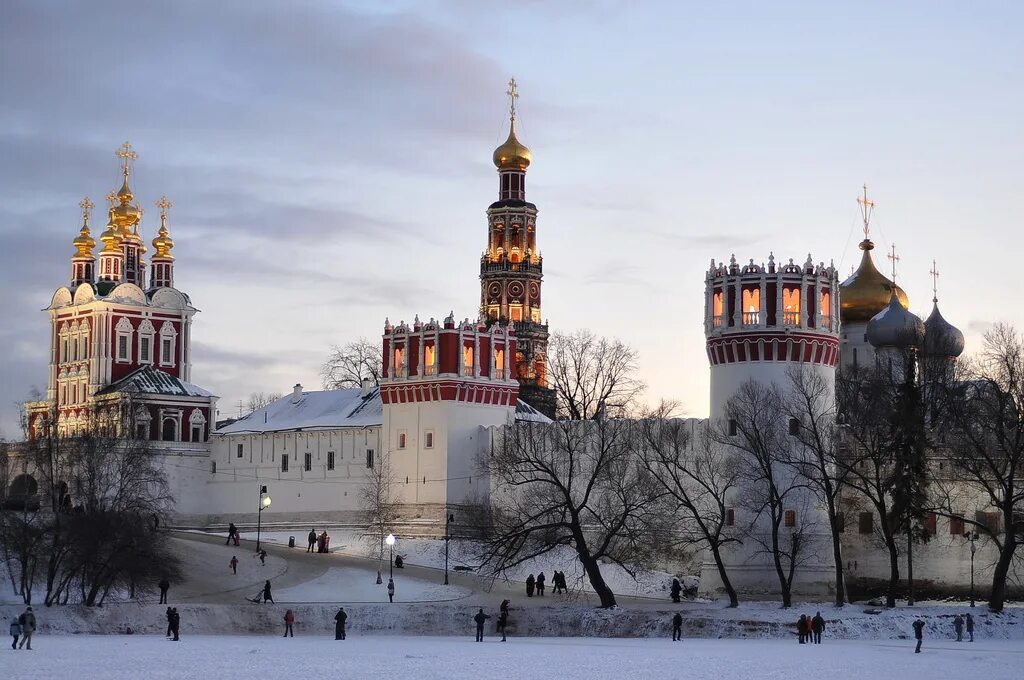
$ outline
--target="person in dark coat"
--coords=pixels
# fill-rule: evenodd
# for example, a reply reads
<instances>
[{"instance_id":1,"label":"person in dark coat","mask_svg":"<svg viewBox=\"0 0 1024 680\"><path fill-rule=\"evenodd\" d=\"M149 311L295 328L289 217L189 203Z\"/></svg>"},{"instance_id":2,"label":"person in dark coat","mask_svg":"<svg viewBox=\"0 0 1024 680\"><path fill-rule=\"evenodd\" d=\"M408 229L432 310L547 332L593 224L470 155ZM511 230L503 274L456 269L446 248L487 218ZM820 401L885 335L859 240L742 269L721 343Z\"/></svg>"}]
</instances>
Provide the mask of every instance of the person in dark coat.
<instances>
[{"instance_id":1,"label":"person in dark coat","mask_svg":"<svg viewBox=\"0 0 1024 680\"><path fill-rule=\"evenodd\" d=\"M681 613L677 612L672 619L672 641L681 641L681 634L682 618Z\"/></svg>"},{"instance_id":2,"label":"person in dark coat","mask_svg":"<svg viewBox=\"0 0 1024 680\"><path fill-rule=\"evenodd\" d=\"M972 642L974 641L974 620L972 614L967 613L965 618L966 620L966 629L969 636L969 641Z\"/></svg>"},{"instance_id":3,"label":"person in dark coat","mask_svg":"<svg viewBox=\"0 0 1024 680\"><path fill-rule=\"evenodd\" d=\"M313 553L317 542L317 536L315 531L312 527L307 537L308 543L307 553Z\"/></svg>"},{"instance_id":4,"label":"person in dark coat","mask_svg":"<svg viewBox=\"0 0 1024 680\"><path fill-rule=\"evenodd\" d=\"M166 614L167 624L167 628L166 637L172 637L173 627L172 623L173 617L173 610L171 607L167 607Z\"/></svg>"},{"instance_id":5,"label":"person in dark coat","mask_svg":"<svg viewBox=\"0 0 1024 680\"><path fill-rule=\"evenodd\" d=\"M394 567L400 569L404 568L404 560L401 555L396 555L394 559Z\"/></svg>"},{"instance_id":6,"label":"person in dark coat","mask_svg":"<svg viewBox=\"0 0 1024 680\"><path fill-rule=\"evenodd\" d=\"M160 597L159 604L167 604L167 596L170 584L166 578L158 582L158 586L160 593Z\"/></svg>"},{"instance_id":7,"label":"person in dark coat","mask_svg":"<svg viewBox=\"0 0 1024 680\"><path fill-rule=\"evenodd\" d=\"M387 586L387 591L389 599L389 602L393 603L393 599L395 592L395 586L393 578L389 578Z\"/></svg>"},{"instance_id":8,"label":"person in dark coat","mask_svg":"<svg viewBox=\"0 0 1024 680\"><path fill-rule=\"evenodd\" d=\"M672 601L675 603L679 603L682 590L681 584L678 578L673 578L670 591Z\"/></svg>"},{"instance_id":9,"label":"person in dark coat","mask_svg":"<svg viewBox=\"0 0 1024 680\"><path fill-rule=\"evenodd\" d=\"M173 608L170 615L171 630L173 634L173 641L179 641L180 621L180 615L177 609Z\"/></svg>"},{"instance_id":10,"label":"person in dark coat","mask_svg":"<svg viewBox=\"0 0 1024 680\"><path fill-rule=\"evenodd\" d=\"M526 580L526 592L528 597L533 597L534 593L535 586L536 580L533 574L530 574Z\"/></svg>"},{"instance_id":11,"label":"person in dark coat","mask_svg":"<svg viewBox=\"0 0 1024 680\"><path fill-rule=\"evenodd\" d=\"M501 642L507 641L506 634L506 629L508 621L509 611L507 606L503 606L497 620L497 626L498 630L501 634Z\"/></svg>"},{"instance_id":12,"label":"person in dark coat","mask_svg":"<svg viewBox=\"0 0 1024 680\"><path fill-rule=\"evenodd\" d=\"M542 571L538 576L536 582L536 587L538 596L544 596L544 592L546 577Z\"/></svg>"},{"instance_id":13,"label":"person in dark coat","mask_svg":"<svg viewBox=\"0 0 1024 680\"><path fill-rule=\"evenodd\" d=\"M21 638L18 647L19 649L26 648L31 651L32 638L37 626L37 621L31 606L28 606L22 614L18 618L18 622L21 632Z\"/></svg>"},{"instance_id":14,"label":"person in dark coat","mask_svg":"<svg viewBox=\"0 0 1024 680\"><path fill-rule=\"evenodd\" d=\"M290 609L288 609L285 614L284 619L285 627L284 638L289 636L294 637L293 625L295 617L294 612Z\"/></svg>"},{"instance_id":15,"label":"person in dark coat","mask_svg":"<svg viewBox=\"0 0 1024 680\"><path fill-rule=\"evenodd\" d=\"M347 614L342 606L334 617L336 623L335 626L335 640L345 640L346 636L345 625L346 627Z\"/></svg>"},{"instance_id":16,"label":"person in dark coat","mask_svg":"<svg viewBox=\"0 0 1024 680\"><path fill-rule=\"evenodd\" d=\"M229 565L233 573L233 574L237 574L237 569L238 561L237 556L233 556L231 560L229 561Z\"/></svg>"},{"instance_id":17,"label":"person in dark coat","mask_svg":"<svg viewBox=\"0 0 1024 680\"><path fill-rule=\"evenodd\" d=\"M13 639L12 645L12 649L16 649L17 647L18 640L21 634L21 627L18 618L14 618L10 625L10 634Z\"/></svg>"},{"instance_id":18,"label":"person in dark coat","mask_svg":"<svg viewBox=\"0 0 1024 680\"><path fill-rule=\"evenodd\" d=\"M238 531L236 526L232 523L230 523L229 526L227 540L225 544L226 545L230 544L233 539L237 539L238 535Z\"/></svg>"},{"instance_id":19,"label":"person in dark coat","mask_svg":"<svg viewBox=\"0 0 1024 680\"><path fill-rule=\"evenodd\" d=\"M808 635L808 621L806 615L801 614L797 622L799 644L804 644Z\"/></svg>"},{"instance_id":20,"label":"person in dark coat","mask_svg":"<svg viewBox=\"0 0 1024 680\"><path fill-rule=\"evenodd\" d=\"M263 590L263 603L269 602L274 603L274 600L272 599L271 584L269 580L266 580Z\"/></svg>"},{"instance_id":21,"label":"person in dark coat","mask_svg":"<svg viewBox=\"0 0 1024 680\"><path fill-rule=\"evenodd\" d=\"M267 552L263 549L261 549L257 554L261 562L261 566L265 566L265 559L267 555Z\"/></svg>"},{"instance_id":22,"label":"person in dark coat","mask_svg":"<svg viewBox=\"0 0 1024 680\"><path fill-rule=\"evenodd\" d=\"M956 635L956 641L961 642L963 638L963 630L964 624L963 619L958 613L954 619L953 625Z\"/></svg>"},{"instance_id":23,"label":"person in dark coat","mask_svg":"<svg viewBox=\"0 0 1024 680\"><path fill-rule=\"evenodd\" d=\"M483 642L485 620L492 618L484 613L482 606L474 617L474 621L476 622L476 637L475 641L479 642Z\"/></svg>"},{"instance_id":24,"label":"person in dark coat","mask_svg":"<svg viewBox=\"0 0 1024 680\"><path fill-rule=\"evenodd\" d=\"M556 570L553 577L553 584L554 588L553 592L557 594L561 592L564 593L566 589L565 577L563 572Z\"/></svg>"},{"instance_id":25,"label":"person in dark coat","mask_svg":"<svg viewBox=\"0 0 1024 680\"><path fill-rule=\"evenodd\" d=\"M916 643L915 653L920 653L922 647L924 623L922 620L918 619L912 624L917 642Z\"/></svg>"},{"instance_id":26,"label":"person in dark coat","mask_svg":"<svg viewBox=\"0 0 1024 680\"><path fill-rule=\"evenodd\" d=\"M813 634L813 640L814 644L821 644L821 637L825 627L825 621L819 612L816 612L816 614L811 621L811 630Z\"/></svg>"}]
</instances>

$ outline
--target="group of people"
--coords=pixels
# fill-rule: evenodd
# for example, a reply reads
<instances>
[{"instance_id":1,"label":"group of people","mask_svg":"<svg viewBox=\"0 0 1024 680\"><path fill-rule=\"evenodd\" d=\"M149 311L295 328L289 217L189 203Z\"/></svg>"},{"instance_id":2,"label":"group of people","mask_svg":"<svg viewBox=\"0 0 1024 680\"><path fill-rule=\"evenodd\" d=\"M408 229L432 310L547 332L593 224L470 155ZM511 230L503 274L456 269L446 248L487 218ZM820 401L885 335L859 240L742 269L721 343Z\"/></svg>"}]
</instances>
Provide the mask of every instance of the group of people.
<instances>
[{"instance_id":1,"label":"group of people","mask_svg":"<svg viewBox=\"0 0 1024 680\"><path fill-rule=\"evenodd\" d=\"M506 631L508 622L510 607L510 600L506 599L500 603L499 616L497 622L497 632L501 633L501 642L507 641ZM484 613L483 607L480 607L478 612L474 615L473 619L476 625L476 631L475 642L482 642L484 637L484 628L485 622L492 617Z\"/></svg>"},{"instance_id":2,"label":"group of people","mask_svg":"<svg viewBox=\"0 0 1024 680\"><path fill-rule=\"evenodd\" d=\"M801 615L797 622L797 627L799 644L821 644L821 637L825 627L825 621L819 611L812 617L805 615Z\"/></svg>"},{"instance_id":3,"label":"group of people","mask_svg":"<svg viewBox=\"0 0 1024 680\"><path fill-rule=\"evenodd\" d=\"M974 620L972 614L968 613L964 616L956 615L953 623L957 642L963 641L963 635L965 627L968 634L970 643L974 641Z\"/></svg>"},{"instance_id":4,"label":"group of people","mask_svg":"<svg viewBox=\"0 0 1024 680\"><path fill-rule=\"evenodd\" d=\"M526 580L526 593L528 597L533 597L535 590L538 596L544 596L546 581L545 573L541 572L536 577L531 573ZM555 571L552 578L553 593L558 594L567 592L566 582L564 573L559 571Z\"/></svg>"},{"instance_id":5,"label":"group of people","mask_svg":"<svg viewBox=\"0 0 1024 680\"><path fill-rule=\"evenodd\" d=\"M307 537L308 546L307 549L307 553L315 552L320 553L329 553L329 548L330 538L326 530L318 535L312 527Z\"/></svg>"},{"instance_id":6,"label":"group of people","mask_svg":"<svg viewBox=\"0 0 1024 680\"><path fill-rule=\"evenodd\" d=\"M12 649L25 649L32 650L31 643L33 634L36 628L36 619L32 607L28 606L25 611L12 621L10 628L10 633L13 639L12 644Z\"/></svg>"},{"instance_id":7,"label":"group of people","mask_svg":"<svg viewBox=\"0 0 1024 680\"><path fill-rule=\"evenodd\" d=\"M180 619L180 615L177 608L168 607L166 612L167 624L167 628L166 637L170 638L174 641L179 641Z\"/></svg>"},{"instance_id":8,"label":"group of people","mask_svg":"<svg viewBox=\"0 0 1024 680\"><path fill-rule=\"evenodd\" d=\"M226 545L230 544L233 540L235 547L240 545L238 529L234 523L230 523L229 526L227 540L225 544Z\"/></svg>"}]
</instances>

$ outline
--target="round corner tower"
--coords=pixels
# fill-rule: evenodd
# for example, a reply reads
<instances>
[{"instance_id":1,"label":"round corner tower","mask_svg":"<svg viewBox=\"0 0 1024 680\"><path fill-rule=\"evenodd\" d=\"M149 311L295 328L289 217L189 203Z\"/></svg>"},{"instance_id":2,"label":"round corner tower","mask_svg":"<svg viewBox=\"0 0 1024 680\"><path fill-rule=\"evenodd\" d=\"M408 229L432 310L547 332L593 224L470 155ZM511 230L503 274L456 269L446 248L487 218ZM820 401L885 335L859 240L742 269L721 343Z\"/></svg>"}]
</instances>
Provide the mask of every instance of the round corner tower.
<instances>
[{"instance_id":1,"label":"round corner tower","mask_svg":"<svg viewBox=\"0 0 1024 680\"><path fill-rule=\"evenodd\" d=\"M726 404L740 386L749 380L782 386L786 383L788 369L796 363L811 367L833 385L839 357L838 276L834 266L814 265L809 254L803 266L792 263L778 266L770 254L767 266L754 264L752 259L744 266L738 265L734 255L728 265L712 263L705 280L705 330L707 351L711 369L710 412L713 421L725 415Z\"/></svg>"}]
</instances>

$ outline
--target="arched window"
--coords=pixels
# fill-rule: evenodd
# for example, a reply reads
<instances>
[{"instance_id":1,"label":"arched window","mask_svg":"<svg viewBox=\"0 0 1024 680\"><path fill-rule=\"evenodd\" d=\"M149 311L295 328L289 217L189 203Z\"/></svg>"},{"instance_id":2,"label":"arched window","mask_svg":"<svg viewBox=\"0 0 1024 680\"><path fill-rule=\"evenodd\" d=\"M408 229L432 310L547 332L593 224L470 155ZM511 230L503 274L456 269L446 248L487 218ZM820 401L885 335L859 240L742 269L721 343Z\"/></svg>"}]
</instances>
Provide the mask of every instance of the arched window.
<instances>
[{"instance_id":1,"label":"arched window","mask_svg":"<svg viewBox=\"0 0 1024 680\"><path fill-rule=\"evenodd\" d=\"M800 312L801 292L799 288L788 286L783 288L783 324L794 326L800 324Z\"/></svg>"},{"instance_id":2,"label":"arched window","mask_svg":"<svg viewBox=\"0 0 1024 680\"><path fill-rule=\"evenodd\" d=\"M206 440L205 433L205 429L207 421L200 409L196 408L191 412L189 420L190 426L190 441L195 442L201 442Z\"/></svg>"},{"instance_id":3,"label":"arched window","mask_svg":"<svg viewBox=\"0 0 1024 680\"><path fill-rule=\"evenodd\" d=\"M755 325L759 323L761 305L760 292L760 287L756 288L745 288L742 292L742 303L743 325Z\"/></svg>"},{"instance_id":4,"label":"arched window","mask_svg":"<svg viewBox=\"0 0 1024 680\"><path fill-rule=\"evenodd\" d=\"M177 441L177 421L175 418L165 417L162 422L161 437L163 441Z\"/></svg>"}]
</instances>

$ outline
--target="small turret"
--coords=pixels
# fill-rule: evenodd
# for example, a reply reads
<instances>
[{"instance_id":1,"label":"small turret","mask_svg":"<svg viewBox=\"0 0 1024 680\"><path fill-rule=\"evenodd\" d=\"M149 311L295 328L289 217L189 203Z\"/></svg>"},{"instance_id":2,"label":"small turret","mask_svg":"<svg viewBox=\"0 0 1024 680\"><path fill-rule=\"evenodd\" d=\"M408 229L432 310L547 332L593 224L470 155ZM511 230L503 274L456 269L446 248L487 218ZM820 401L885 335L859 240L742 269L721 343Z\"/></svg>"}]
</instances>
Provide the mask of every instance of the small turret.
<instances>
[{"instance_id":1,"label":"small turret","mask_svg":"<svg viewBox=\"0 0 1024 680\"><path fill-rule=\"evenodd\" d=\"M168 211L174 205L164 196L155 203L161 212L161 224L157 237L153 239L152 244L155 250L152 260L152 271L151 280L153 288L166 287L170 288L174 286L173 272L174 262L174 256L170 253L174 246L173 240L170 236L167 227L167 219Z\"/></svg>"},{"instance_id":2,"label":"small turret","mask_svg":"<svg viewBox=\"0 0 1024 680\"><path fill-rule=\"evenodd\" d=\"M94 278L95 257L93 251L97 241L90 234L89 223L91 210L95 207L89 197L85 197L79 204L83 215L83 223L79 235L72 241L76 251L72 258L72 288L82 283L92 283Z\"/></svg>"}]
</instances>

